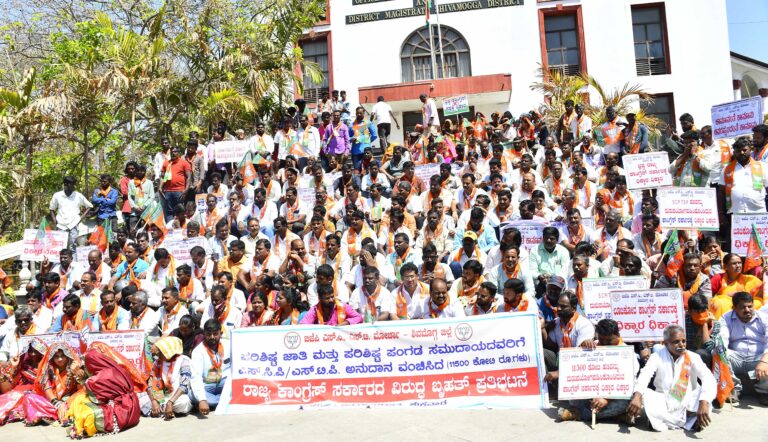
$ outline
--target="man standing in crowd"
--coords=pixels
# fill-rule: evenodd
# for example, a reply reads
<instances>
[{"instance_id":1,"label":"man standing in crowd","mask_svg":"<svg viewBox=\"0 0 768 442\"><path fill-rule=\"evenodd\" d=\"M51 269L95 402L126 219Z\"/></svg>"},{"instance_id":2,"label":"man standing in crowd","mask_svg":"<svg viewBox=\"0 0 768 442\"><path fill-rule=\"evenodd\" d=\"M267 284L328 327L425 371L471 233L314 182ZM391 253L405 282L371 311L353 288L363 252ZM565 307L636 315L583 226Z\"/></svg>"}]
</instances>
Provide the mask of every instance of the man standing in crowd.
<instances>
[{"instance_id":1,"label":"man standing in crowd","mask_svg":"<svg viewBox=\"0 0 768 442\"><path fill-rule=\"evenodd\" d=\"M52 198L49 205L50 214L50 219L55 220L57 229L68 232L68 242L67 246L74 254L77 244L79 226L82 219L93 206L82 194L74 190L75 184L75 178L66 175L63 180L63 190L55 193Z\"/></svg>"}]
</instances>

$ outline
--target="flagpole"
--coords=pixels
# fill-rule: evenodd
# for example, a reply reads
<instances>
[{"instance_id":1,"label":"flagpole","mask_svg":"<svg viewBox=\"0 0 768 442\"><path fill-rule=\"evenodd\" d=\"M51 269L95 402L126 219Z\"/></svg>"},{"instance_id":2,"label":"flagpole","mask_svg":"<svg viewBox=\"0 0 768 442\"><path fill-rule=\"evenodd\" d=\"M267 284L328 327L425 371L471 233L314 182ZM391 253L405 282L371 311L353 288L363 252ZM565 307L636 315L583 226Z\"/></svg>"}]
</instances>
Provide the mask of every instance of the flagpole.
<instances>
[{"instance_id":1,"label":"flagpole","mask_svg":"<svg viewBox=\"0 0 768 442\"><path fill-rule=\"evenodd\" d=\"M444 57L442 37L441 30L439 10L439 6L435 0L435 12L436 18L439 47L440 59L442 74L442 78L447 78Z\"/></svg>"},{"instance_id":2,"label":"flagpole","mask_svg":"<svg viewBox=\"0 0 768 442\"><path fill-rule=\"evenodd\" d=\"M436 79L437 71L436 57L434 48L434 44L432 36L433 36L431 22L428 21L427 23L429 31L429 35L430 51L432 67L432 80ZM429 8L429 4L425 7Z\"/></svg>"}]
</instances>

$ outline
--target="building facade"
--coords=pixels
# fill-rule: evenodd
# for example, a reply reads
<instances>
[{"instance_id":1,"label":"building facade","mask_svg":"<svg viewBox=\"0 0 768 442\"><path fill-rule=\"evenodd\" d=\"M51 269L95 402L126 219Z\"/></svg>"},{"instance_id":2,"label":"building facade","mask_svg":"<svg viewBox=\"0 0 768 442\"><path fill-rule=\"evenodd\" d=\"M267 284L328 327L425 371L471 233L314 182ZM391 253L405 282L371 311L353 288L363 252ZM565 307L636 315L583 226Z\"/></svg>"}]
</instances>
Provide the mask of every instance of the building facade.
<instances>
[{"instance_id":1,"label":"building facade","mask_svg":"<svg viewBox=\"0 0 768 442\"><path fill-rule=\"evenodd\" d=\"M325 90L346 90L353 106L359 103L370 109L380 95L391 105L402 130L393 132L392 141L397 141L420 120L419 94L424 93L436 98L439 108L443 97L467 94L472 111L485 113L509 110L516 116L536 108L545 98L531 88L531 84L540 80L540 67L559 70L568 74L589 73L608 90L637 82L656 97L653 105L640 103L647 111L673 123L684 111L693 114L699 127L709 122L710 106L733 100L731 69L725 0L678 0L656 1L632 0L436 0L439 16L434 9L430 15L432 40L437 55L433 61L430 51L430 29L425 26L425 0L329 0L325 21L308 32L300 43L307 59L317 62L327 75L322 85L305 81L304 98L313 105ZM440 21L440 39L435 25ZM442 58L438 51L442 41Z\"/></svg>"}]
</instances>

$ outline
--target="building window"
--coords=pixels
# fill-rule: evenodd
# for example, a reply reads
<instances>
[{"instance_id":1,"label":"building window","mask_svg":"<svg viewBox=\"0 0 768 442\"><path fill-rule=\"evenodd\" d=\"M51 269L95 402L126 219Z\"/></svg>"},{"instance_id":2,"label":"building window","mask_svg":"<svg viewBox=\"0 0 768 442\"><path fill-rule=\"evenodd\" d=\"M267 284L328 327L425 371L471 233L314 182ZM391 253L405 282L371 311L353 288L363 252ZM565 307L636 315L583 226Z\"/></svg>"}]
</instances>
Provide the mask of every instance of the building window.
<instances>
[{"instance_id":1,"label":"building window","mask_svg":"<svg viewBox=\"0 0 768 442\"><path fill-rule=\"evenodd\" d=\"M748 98L759 95L758 86L754 79L748 75L744 75L741 81L741 86L740 90L742 99Z\"/></svg>"},{"instance_id":2,"label":"building window","mask_svg":"<svg viewBox=\"0 0 768 442\"><path fill-rule=\"evenodd\" d=\"M550 71L559 71L565 75L578 75L581 71L580 55L581 51L579 43L577 23L577 18L576 14L571 14L567 15L559 15L545 16L544 23L546 46L546 65Z\"/></svg>"},{"instance_id":3,"label":"building window","mask_svg":"<svg viewBox=\"0 0 768 442\"><path fill-rule=\"evenodd\" d=\"M303 95L304 100L308 103L317 103L321 98L323 93L329 92L329 68L328 45L326 37L318 40L302 42L301 45L304 60L316 63L323 76L321 82L316 83L308 76L304 74L303 83L304 88Z\"/></svg>"},{"instance_id":4,"label":"building window","mask_svg":"<svg viewBox=\"0 0 768 442\"><path fill-rule=\"evenodd\" d=\"M470 54L469 47L464 38L455 30L446 26L441 26L443 57L445 64L444 69L441 63L440 46L436 27L432 29L432 38L437 69L437 77L433 76L433 67L429 41L430 29L421 28L413 33L404 41L401 53L402 81L407 83L438 78L450 78L471 76Z\"/></svg>"},{"instance_id":5,"label":"building window","mask_svg":"<svg viewBox=\"0 0 768 442\"><path fill-rule=\"evenodd\" d=\"M669 73L665 16L663 6L657 6L649 7L632 7L632 16L637 76L661 75Z\"/></svg>"},{"instance_id":6,"label":"building window","mask_svg":"<svg viewBox=\"0 0 768 442\"><path fill-rule=\"evenodd\" d=\"M646 114L654 116L668 125L675 127L674 103L673 94L657 94L659 95L654 95L652 100L640 100L640 107Z\"/></svg>"}]
</instances>

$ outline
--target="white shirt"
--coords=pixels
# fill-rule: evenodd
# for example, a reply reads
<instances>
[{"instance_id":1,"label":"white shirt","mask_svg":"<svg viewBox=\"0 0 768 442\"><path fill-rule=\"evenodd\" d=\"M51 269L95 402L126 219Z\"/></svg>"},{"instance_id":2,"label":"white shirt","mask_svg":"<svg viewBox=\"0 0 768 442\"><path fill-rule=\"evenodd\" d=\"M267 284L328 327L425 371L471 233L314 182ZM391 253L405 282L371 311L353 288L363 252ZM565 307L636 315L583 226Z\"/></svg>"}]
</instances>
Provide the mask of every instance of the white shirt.
<instances>
[{"instance_id":1,"label":"white shirt","mask_svg":"<svg viewBox=\"0 0 768 442\"><path fill-rule=\"evenodd\" d=\"M195 397L199 400L203 400L207 397L205 389L205 379L209 371L213 365L205 344L200 342L193 350L191 354L191 372L190 386ZM230 371L231 357L231 346L228 340L223 339L220 341L223 351L223 355L221 363L221 375L225 378Z\"/></svg>"},{"instance_id":2,"label":"white shirt","mask_svg":"<svg viewBox=\"0 0 768 442\"><path fill-rule=\"evenodd\" d=\"M497 294L503 295L504 285L508 279L507 275L501 263L499 264L489 270L486 268L484 276L485 280L494 283L497 287ZM528 267L520 263L520 269L516 278L524 282L525 290L525 294L528 298L529 304L535 304L536 300L534 283L529 271L527 271Z\"/></svg>"},{"instance_id":3,"label":"white shirt","mask_svg":"<svg viewBox=\"0 0 768 442\"><path fill-rule=\"evenodd\" d=\"M163 336L168 336L174 329L178 328L179 322L181 318L189 313L186 307L179 305L179 310L175 315L167 316L165 307L161 306L157 311L156 321L153 325L157 326Z\"/></svg>"},{"instance_id":4,"label":"white shirt","mask_svg":"<svg viewBox=\"0 0 768 442\"><path fill-rule=\"evenodd\" d=\"M767 163L759 163L763 171L763 186L758 190L754 189L751 163L746 166L743 166L737 162L733 174L733 186L731 192L731 206L727 213L761 213L766 211L765 200L765 187L768 186L768 170ZM718 181L724 186L726 182L725 177L725 169L724 167Z\"/></svg>"},{"instance_id":5,"label":"white shirt","mask_svg":"<svg viewBox=\"0 0 768 442\"><path fill-rule=\"evenodd\" d=\"M252 217L256 217L260 222L261 227L269 226L273 226L274 219L278 217L278 209L275 202L268 199L265 202L266 207L258 207L254 201ZM261 211L264 208L264 213L262 216ZM274 187L279 187L275 185Z\"/></svg>"},{"instance_id":6,"label":"white shirt","mask_svg":"<svg viewBox=\"0 0 768 442\"><path fill-rule=\"evenodd\" d=\"M259 151L266 151L272 153L274 149L274 140L271 135L265 132L264 134L260 136L257 133L248 140L250 147L252 153L256 153Z\"/></svg>"},{"instance_id":7,"label":"white shirt","mask_svg":"<svg viewBox=\"0 0 768 442\"><path fill-rule=\"evenodd\" d=\"M675 362L665 346L659 351L651 355L636 380L635 391L643 395L652 390L648 386L651 380L655 376L653 384L656 392L667 396L679 378L683 366L684 358L679 356ZM699 355L694 352L686 351L690 358L691 364L686 392L682 405L688 402L684 399L701 388L700 400L712 401L716 395L717 384L709 368L704 364Z\"/></svg>"},{"instance_id":8,"label":"white shirt","mask_svg":"<svg viewBox=\"0 0 768 442\"><path fill-rule=\"evenodd\" d=\"M247 271L249 272L255 270L255 273L259 275L271 271L278 275L281 262L280 258L274 253L274 250L271 250L267 261L263 263L259 261L254 258L250 259L241 267L241 271Z\"/></svg>"},{"instance_id":9,"label":"white shirt","mask_svg":"<svg viewBox=\"0 0 768 442\"><path fill-rule=\"evenodd\" d=\"M388 290L384 287L379 285L379 294L374 303L376 310L376 314L371 316L375 316L374 323L382 312L387 312L394 316L397 314L396 307L395 296ZM367 298L361 285L354 290L350 296L349 305L360 313L364 318L369 308Z\"/></svg>"},{"instance_id":10,"label":"white shirt","mask_svg":"<svg viewBox=\"0 0 768 442\"><path fill-rule=\"evenodd\" d=\"M159 312L155 311L148 307L146 307L144 315L140 321L137 329L143 330L145 335L157 336L158 334L157 329ZM131 324L132 322L133 314L131 318Z\"/></svg>"},{"instance_id":11,"label":"white shirt","mask_svg":"<svg viewBox=\"0 0 768 442\"><path fill-rule=\"evenodd\" d=\"M440 125L438 110L434 99L428 97L426 101L423 105L424 111L423 124L425 128L431 125L438 126Z\"/></svg>"},{"instance_id":12,"label":"white shirt","mask_svg":"<svg viewBox=\"0 0 768 442\"><path fill-rule=\"evenodd\" d=\"M431 302L431 297L427 297L419 302L412 303L410 312L409 310L410 319L428 319L432 318L430 309L430 305L437 312L437 307ZM461 318L466 317L463 304L458 300L453 300L441 311L437 315L438 318Z\"/></svg>"},{"instance_id":13,"label":"white shirt","mask_svg":"<svg viewBox=\"0 0 768 442\"><path fill-rule=\"evenodd\" d=\"M568 335L571 343L571 347L579 347L584 341L595 339L595 332L594 327L587 317L580 314L575 323L573 328ZM563 348L563 332L560 326L561 320L558 316L555 320L555 325L553 330L549 334L549 339L553 342L558 345L559 348Z\"/></svg>"},{"instance_id":14,"label":"white shirt","mask_svg":"<svg viewBox=\"0 0 768 442\"><path fill-rule=\"evenodd\" d=\"M600 241L607 250L606 252L606 256L612 256L618 249L617 243L620 238L627 239L625 240L633 241L633 236L631 232L622 226L619 226L614 234L612 235L608 232L604 230L604 227L599 228L595 233L596 240ZM602 234L605 231L605 235Z\"/></svg>"},{"instance_id":15,"label":"white shirt","mask_svg":"<svg viewBox=\"0 0 768 442\"><path fill-rule=\"evenodd\" d=\"M392 109L390 105L383 101L379 101L372 107L371 114L373 120L374 118L377 124L391 124L392 122L390 116Z\"/></svg>"},{"instance_id":16,"label":"white shirt","mask_svg":"<svg viewBox=\"0 0 768 442\"><path fill-rule=\"evenodd\" d=\"M728 151L731 151L730 145L724 140L713 140L712 145L706 145L702 144L702 149L698 154L703 170L710 170L709 175L708 184L719 184L723 168L721 146L727 147Z\"/></svg>"},{"instance_id":17,"label":"white shirt","mask_svg":"<svg viewBox=\"0 0 768 442\"><path fill-rule=\"evenodd\" d=\"M69 230L74 228L80 223L81 219L80 215L83 207L91 209L92 205L81 193L74 191L68 196L62 191L54 193L49 205L49 209L56 212L56 218L57 228L61 230Z\"/></svg>"},{"instance_id":18,"label":"white shirt","mask_svg":"<svg viewBox=\"0 0 768 442\"><path fill-rule=\"evenodd\" d=\"M305 154L309 157L318 157L320 153L321 141L319 132L313 125L308 125L308 129L300 128L298 135L298 140L302 147Z\"/></svg>"},{"instance_id":19,"label":"white shirt","mask_svg":"<svg viewBox=\"0 0 768 442\"><path fill-rule=\"evenodd\" d=\"M74 281L79 281L85 271L84 266L78 262L73 261L66 272L63 273L66 275L66 284L62 288L68 291L71 291L73 286ZM51 269L51 272L62 275L61 264L56 263Z\"/></svg>"},{"instance_id":20,"label":"white shirt","mask_svg":"<svg viewBox=\"0 0 768 442\"><path fill-rule=\"evenodd\" d=\"M245 253L246 257L250 259L254 257L255 251L255 246L257 241L263 239L270 240L265 233L259 231L256 238L254 238L249 234L242 237L239 239L245 243Z\"/></svg>"},{"instance_id":21,"label":"white shirt","mask_svg":"<svg viewBox=\"0 0 768 442\"><path fill-rule=\"evenodd\" d=\"M242 320L242 311L235 308L230 308L227 317L222 325L223 326L229 328L239 328ZM209 301L203 311L201 318L201 324L205 324L208 319L216 318L214 306Z\"/></svg>"},{"instance_id":22,"label":"white shirt","mask_svg":"<svg viewBox=\"0 0 768 442\"><path fill-rule=\"evenodd\" d=\"M571 124L571 131L574 135L574 137L579 136L579 137L583 136L587 134L592 134L592 122L591 118L583 114L580 119L576 117L572 119Z\"/></svg>"},{"instance_id":23,"label":"white shirt","mask_svg":"<svg viewBox=\"0 0 768 442\"><path fill-rule=\"evenodd\" d=\"M281 186L279 182L275 180L271 180L271 187L269 183L265 188L266 194L266 199L275 203L275 204L279 201L282 196L282 190ZM257 180L255 188L263 188L262 184L260 180ZM254 212L255 210L255 203L254 205Z\"/></svg>"},{"instance_id":24,"label":"white shirt","mask_svg":"<svg viewBox=\"0 0 768 442\"><path fill-rule=\"evenodd\" d=\"M350 299L350 294L348 289L345 284L336 283L336 296L338 300L344 303L349 303ZM307 301L311 307L317 305L319 301L319 297L317 291L317 283L315 282L308 287L307 292Z\"/></svg>"}]
</instances>

